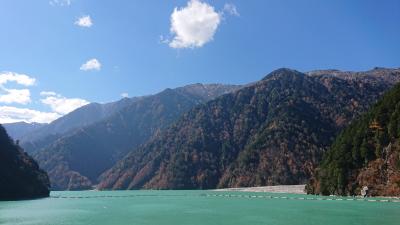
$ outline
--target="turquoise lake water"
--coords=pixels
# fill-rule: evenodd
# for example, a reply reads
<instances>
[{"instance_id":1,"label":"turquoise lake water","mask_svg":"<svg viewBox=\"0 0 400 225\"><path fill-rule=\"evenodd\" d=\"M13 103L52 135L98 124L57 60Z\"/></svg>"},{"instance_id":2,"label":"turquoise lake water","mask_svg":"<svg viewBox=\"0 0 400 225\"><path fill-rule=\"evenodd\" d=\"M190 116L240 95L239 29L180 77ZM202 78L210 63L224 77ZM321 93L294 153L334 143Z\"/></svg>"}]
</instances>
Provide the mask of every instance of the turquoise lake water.
<instances>
[{"instance_id":1,"label":"turquoise lake water","mask_svg":"<svg viewBox=\"0 0 400 225\"><path fill-rule=\"evenodd\" d=\"M118 225L225 225L245 224L254 225L260 224L281 225L335 225L342 224L383 225L400 224L400 202L374 202L342 199L338 200L317 200L316 196L282 194L227 192L199 191L81 191L77 192L52 192L50 198L26 201L6 202L0 202L0 225L103 225L107 224Z\"/></svg>"}]
</instances>

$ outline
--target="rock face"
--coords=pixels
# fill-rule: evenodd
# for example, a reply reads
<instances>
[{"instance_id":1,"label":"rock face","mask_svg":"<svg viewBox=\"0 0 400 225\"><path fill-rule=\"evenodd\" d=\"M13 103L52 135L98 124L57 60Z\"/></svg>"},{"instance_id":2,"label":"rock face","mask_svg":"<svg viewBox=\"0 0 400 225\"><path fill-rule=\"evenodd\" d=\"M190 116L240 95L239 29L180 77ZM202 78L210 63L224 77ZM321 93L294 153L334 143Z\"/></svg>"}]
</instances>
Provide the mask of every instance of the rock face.
<instances>
[{"instance_id":1,"label":"rock face","mask_svg":"<svg viewBox=\"0 0 400 225\"><path fill-rule=\"evenodd\" d=\"M37 198L49 196L49 189L50 183L47 175L44 171L40 170L38 164L19 147L13 143L4 128L0 124L0 200L13 200Z\"/></svg>"},{"instance_id":2,"label":"rock face","mask_svg":"<svg viewBox=\"0 0 400 225\"><path fill-rule=\"evenodd\" d=\"M315 175L308 186L308 193L348 195L359 195L364 186L368 187L368 194L376 196L396 196L400 195L400 91L400 85L396 85L392 90L385 94L381 100L359 119L355 121L338 136L325 156Z\"/></svg>"},{"instance_id":3,"label":"rock face","mask_svg":"<svg viewBox=\"0 0 400 225\"><path fill-rule=\"evenodd\" d=\"M48 173L54 190L68 190L91 189L93 185L97 183L98 176L105 171L110 168L129 151L135 149L146 141L155 134L160 132L173 123L183 114L195 106L221 95L231 92L239 88L239 86L233 85L226 85L212 84L208 85L198 84L172 89L167 89L157 94L149 96L143 97L130 104L109 117L88 126L82 127L67 135L63 136L40 150L34 153L34 157Z\"/></svg>"},{"instance_id":4,"label":"rock face","mask_svg":"<svg viewBox=\"0 0 400 225\"><path fill-rule=\"evenodd\" d=\"M334 71L316 71L306 74L288 69L279 69L266 76L263 80L232 93L224 95L192 109L164 131L158 133L149 141L136 150L131 152L112 168L101 175L98 189L135 189L146 188L169 189L199 189L286 184L305 184L313 173L313 169L320 161L324 153L338 132L362 112L366 111L371 104L395 83L400 80L400 70L380 69L357 73Z\"/></svg>"}]
</instances>

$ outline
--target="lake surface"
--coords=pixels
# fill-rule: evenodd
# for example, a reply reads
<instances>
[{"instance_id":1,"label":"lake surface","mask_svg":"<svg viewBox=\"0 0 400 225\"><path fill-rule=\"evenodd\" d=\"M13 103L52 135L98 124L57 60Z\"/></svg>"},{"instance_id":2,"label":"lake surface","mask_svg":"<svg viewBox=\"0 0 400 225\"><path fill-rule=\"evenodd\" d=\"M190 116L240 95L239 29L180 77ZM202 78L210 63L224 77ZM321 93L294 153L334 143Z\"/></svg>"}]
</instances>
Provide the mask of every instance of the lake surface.
<instances>
[{"instance_id":1,"label":"lake surface","mask_svg":"<svg viewBox=\"0 0 400 225\"><path fill-rule=\"evenodd\" d=\"M400 202L377 202L342 199L336 200L327 196L322 201L320 197L303 195L259 193L221 192L205 191L81 191L77 192L52 192L50 198L36 200L9 202L0 202L0 225L103 225L107 224L118 225L221 225L249 224L294 225L300 224L309 225L336 225L343 224L382 225L399 224L400 218Z\"/></svg>"}]
</instances>

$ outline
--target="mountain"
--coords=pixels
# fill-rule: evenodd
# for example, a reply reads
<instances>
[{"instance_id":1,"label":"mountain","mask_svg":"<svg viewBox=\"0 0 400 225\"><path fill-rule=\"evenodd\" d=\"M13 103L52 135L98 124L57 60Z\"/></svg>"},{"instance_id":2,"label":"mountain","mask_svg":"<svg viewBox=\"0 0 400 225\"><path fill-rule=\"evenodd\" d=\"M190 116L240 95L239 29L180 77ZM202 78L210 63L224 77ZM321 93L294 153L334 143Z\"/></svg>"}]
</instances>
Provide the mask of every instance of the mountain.
<instances>
[{"instance_id":1,"label":"mountain","mask_svg":"<svg viewBox=\"0 0 400 225\"><path fill-rule=\"evenodd\" d=\"M53 189L58 190L63 190L90 189L92 185L97 183L98 176L106 170L113 166L115 162L122 158L128 151L133 149L145 142L152 136L170 125L185 112L197 105L205 102L216 97L238 89L240 86L232 85L209 84L211 85L195 84L173 89L167 89L157 94L141 98L109 117L105 119L88 126L82 127L67 135L63 136L39 151L35 152L34 157L49 174Z\"/></svg>"},{"instance_id":2,"label":"mountain","mask_svg":"<svg viewBox=\"0 0 400 225\"><path fill-rule=\"evenodd\" d=\"M164 131L159 133L135 151L129 153L112 168L101 175L98 189L136 189L145 188L168 189L206 189L220 187L230 187L287 184L305 184L312 174L314 168L320 161L324 153L338 132L361 113L367 110L370 105L396 82L400 80L400 69L377 69L361 73L349 72L315 71L305 74L291 69L280 69L273 72L260 81L229 94L224 95L194 108L185 114L175 123Z\"/></svg>"},{"instance_id":3,"label":"mountain","mask_svg":"<svg viewBox=\"0 0 400 225\"><path fill-rule=\"evenodd\" d=\"M327 195L331 194L346 195L358 195L363 186L368 186L370 194L376 196L396 196L400 195L400 83L383 96L381 100L359 119L353 122L350 126L343 130L326 153L322 162L315 175L308 186L308 192Z\"/></svg>"},{"instance_id":4,"label":"mountain","mask_svg":"<svg viewBox=\"0 0 400 225\"><path fill-rule=\"evenodd\" d=\"M0 196L0 200L12 200L36 198L49 196L49 180L47 174L39 168L37 163L18 146L13 141L8 135L4 127L0 125Z\"/></svg>"},{"instance_id":5,"label":"mountain","mask_svg":"<svg viewBox=\"0 0 400 225\"><path fill-rule=\"evenodd\" d=\"M31 133L46 125L47 124L37 123L36 123L16 122L14 123L9 123L3 124L3 126L6 130L8 134L12 139L17 140L21 139L21 138L29 133Z\"/></svg>"},{"instance_id":6,"label":"mountain","mask_svg":"<svg viewBox=\"0 0 400 225\"><path fill-rule=\"evenodd\" d=\"M78 128L83 127L101 120L111 115L139 99L140 98L124 98L118 101L105 104L93 103L83 106L52 122L39 128L20 136L20 144L28 153L32 153L42 148L56 140L66 134Z\"/></svg>"}]
</instances>

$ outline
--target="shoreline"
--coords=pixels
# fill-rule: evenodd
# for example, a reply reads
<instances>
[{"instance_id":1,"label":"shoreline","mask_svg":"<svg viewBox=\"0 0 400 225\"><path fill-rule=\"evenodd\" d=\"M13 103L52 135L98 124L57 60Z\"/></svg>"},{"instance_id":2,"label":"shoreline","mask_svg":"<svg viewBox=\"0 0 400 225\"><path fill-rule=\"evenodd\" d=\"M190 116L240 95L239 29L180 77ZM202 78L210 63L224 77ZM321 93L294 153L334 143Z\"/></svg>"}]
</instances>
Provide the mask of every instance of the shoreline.
<instances>
[{"instance_id":1,"label":"shoreline","mask_svg":"<svg viewBox=\"0 0 400 225\"><path fill-rule=\"evenodd\" d=\"M225 191L240 192L264 193L279 193L298 194L302 194L307 195L305 188L306 185L276 185L274 186L269 186L249 187L227 188L218 189L214 189L211 191L221 192ZM376 198L389 199L400 200L400 196L369 196L365 199L372 198ZM347 196L332 195L324 197L348 197L356 199L361 199L362 197L358 195L356 196Z\"/></svg>"},{"instance_id":2,"label":"shoreline","mask_svg":"<svg viewBox=\"0 0 400 225\"><path fill-rule=\"evenodd\" d=\"M215 191L225 191L244 192L255 192L255 193L259 192L278 193L302 194L306 194L305 189L305 185L277 185L275 186L269 186L249 187L230 188L216 189L212 190Z\"/></svg>"}]
</instances>

